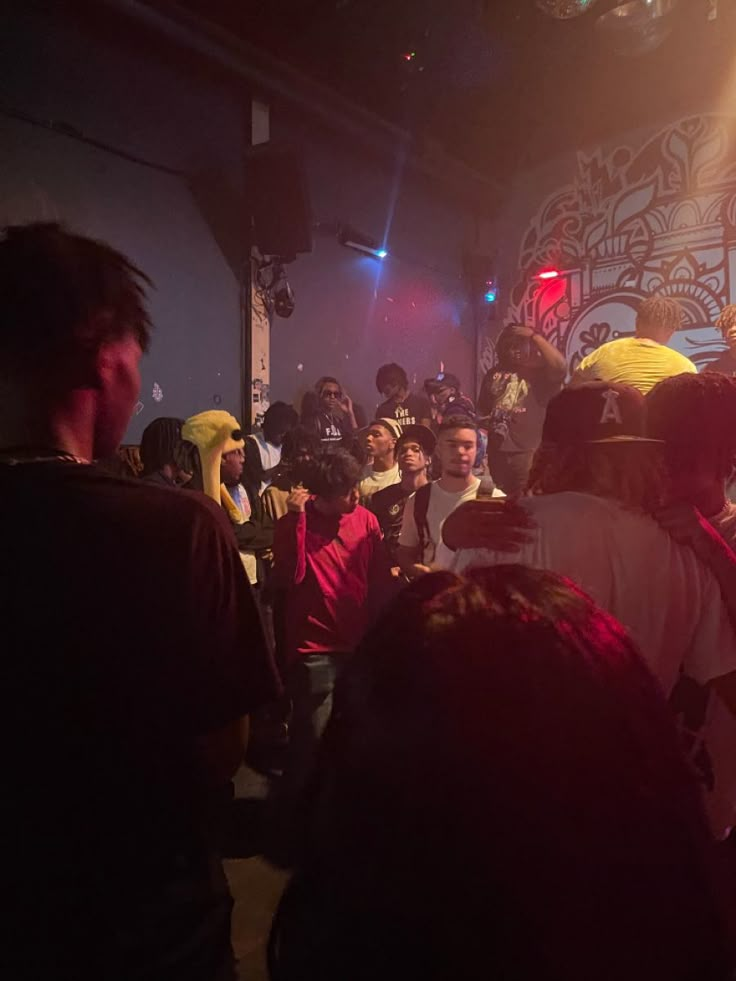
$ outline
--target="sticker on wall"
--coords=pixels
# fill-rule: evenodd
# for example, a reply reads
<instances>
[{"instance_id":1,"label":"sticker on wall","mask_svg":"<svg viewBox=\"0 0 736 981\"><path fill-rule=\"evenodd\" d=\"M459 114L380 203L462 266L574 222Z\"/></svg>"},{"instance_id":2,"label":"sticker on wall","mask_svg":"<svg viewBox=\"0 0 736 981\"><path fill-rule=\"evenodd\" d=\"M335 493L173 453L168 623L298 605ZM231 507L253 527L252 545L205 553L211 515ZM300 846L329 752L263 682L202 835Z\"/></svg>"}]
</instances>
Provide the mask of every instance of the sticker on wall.
<instances>
[{"instance_id":1,"label":"sticker on wall","mask_svg":"<svg viewBox=\"0 0 736 981\"><path fill-rule=\"evenodd\" d=\"M303 372L304 368L304 367L303 363L298 363L296 367L298 372Z\"/></svg>"},{"instance_id":2,"label":"sticker on wall","mask_svg":"<svg viewBox=\"0 0 736 981\"><path fill-rule=\"evenodd\" d=\"M163 392L159 384L156 381L153 385L152 396L153 400L157 403L160 403L163 399Z\"/></svg>"},{"instance_id":3,"label":"sticker on wall","mask_svg":"<svg viewBox=\"0 0 736 981\"><path fill-rule=\"evenodd\" d=\"M144 407L144 403L140 401L138 401L134 407L134 411L135 415L138 415L142 411Z\"/></svg>"}]
</instances>

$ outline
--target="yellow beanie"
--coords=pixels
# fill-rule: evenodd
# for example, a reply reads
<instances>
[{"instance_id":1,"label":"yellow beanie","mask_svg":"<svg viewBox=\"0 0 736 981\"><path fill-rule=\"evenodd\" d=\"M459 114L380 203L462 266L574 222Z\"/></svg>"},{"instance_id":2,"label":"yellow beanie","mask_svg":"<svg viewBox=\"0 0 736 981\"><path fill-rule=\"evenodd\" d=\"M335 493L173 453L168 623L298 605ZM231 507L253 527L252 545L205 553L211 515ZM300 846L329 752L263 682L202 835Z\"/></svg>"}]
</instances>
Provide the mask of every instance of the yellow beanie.
<instances>
[{"instance_id":1,"label":"yellow beanie","mask_svg":"<svg viewBox=\"0 0 736 981\"><path fill-rule=\"evenodd\" d=\"M234 417L225 411L219 410L209 410L188 418L182 428L182 438L197 446L201 457L204 492L220 505L222 501L220 473L220 465L222 454L243 448L245 444L240 425Z\"/></svg>"}]
</instances>

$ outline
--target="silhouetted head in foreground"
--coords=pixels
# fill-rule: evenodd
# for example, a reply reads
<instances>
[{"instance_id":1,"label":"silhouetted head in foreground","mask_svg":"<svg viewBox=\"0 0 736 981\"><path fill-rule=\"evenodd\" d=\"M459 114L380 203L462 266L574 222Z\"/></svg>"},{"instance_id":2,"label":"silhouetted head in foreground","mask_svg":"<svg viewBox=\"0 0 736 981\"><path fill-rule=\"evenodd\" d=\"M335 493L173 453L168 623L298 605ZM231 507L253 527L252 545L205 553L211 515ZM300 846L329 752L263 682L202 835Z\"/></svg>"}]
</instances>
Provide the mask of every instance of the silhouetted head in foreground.
<instances>
[{"instance_id":1,"label":"silhouetted head in foreground","mask_svg":"<svg viewBox=\"0 0 736 981\"><path fill-rule=\"evenodd\" d=\"M708 838L697 790L682 758L676 729L658 688L623 628L570 582L554 574L514 565L475 570L463 578L447 572L428 575L406 588L369 633L340 679L314 782L305 854L278 913L271 946L273 981L337 981L502 978L506 981L664 981L726 978L725 940L708 869Z\"/></svg>"}]
</instances>

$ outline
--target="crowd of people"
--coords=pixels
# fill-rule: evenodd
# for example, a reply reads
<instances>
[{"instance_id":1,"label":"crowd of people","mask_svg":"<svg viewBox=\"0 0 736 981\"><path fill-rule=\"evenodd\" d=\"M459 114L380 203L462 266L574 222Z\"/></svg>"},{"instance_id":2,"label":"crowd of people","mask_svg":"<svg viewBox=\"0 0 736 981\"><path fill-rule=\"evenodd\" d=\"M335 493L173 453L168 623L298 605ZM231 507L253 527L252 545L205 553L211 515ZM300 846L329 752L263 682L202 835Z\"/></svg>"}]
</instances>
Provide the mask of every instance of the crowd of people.
<instances>
[{"instance_id":1,"label":"crowd of people","mask_svg":"<svg viewBox=\"0 0 736 981\"><path fill-rule=\"evenodd\" d=\"M667 346L682 317L677 301L657 294L641 302L634 335L604 344L571 373L559 351L529 325L505 326L476 405L453 373L441 371L415 393L402 366L385 363L376 374L380 402L369 416L334 377L322 376L299 408L274 401L256 433L220 408L151 422L136 448L119 449L139 395L139 361L152 341L144 272L111 247L51 224L6 227L0 242L0 491L3 503L3 615L6 657L9 928L2 954L5 977L17 978L234 980L229 893L219 857L219 829L248 741L266 740L270 786L265 856L293 873L274 920L268 960L273 981L334 981L502 978L506 981L727 981L734 972L736 776L736 507L727 494L736 469L736 306L725 307L718 324L728 349L704 373Z\"/></svg>"}]
</instances>

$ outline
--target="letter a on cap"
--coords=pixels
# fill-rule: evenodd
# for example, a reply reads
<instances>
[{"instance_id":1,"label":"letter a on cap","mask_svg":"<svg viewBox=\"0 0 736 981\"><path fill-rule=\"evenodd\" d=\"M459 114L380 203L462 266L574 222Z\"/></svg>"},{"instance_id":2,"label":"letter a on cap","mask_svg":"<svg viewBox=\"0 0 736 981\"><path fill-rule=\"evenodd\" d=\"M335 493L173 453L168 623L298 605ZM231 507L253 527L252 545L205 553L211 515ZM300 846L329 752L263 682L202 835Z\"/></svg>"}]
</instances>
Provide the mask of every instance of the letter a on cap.
<instances>
[{"instance_id":1,"label":"letter a on cap","mask_svg":"<svg viewBox=\"0 0 736 981\"><path fill-rule=\"evenodd\" d=\"M617 391L609 389L602 393L604 404L603 410L599 422L601 424L608 422L616 422L619 426L623 424L620 408L618 404L619 394Z\"/></svg>"}]
</instances>

